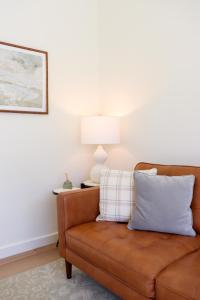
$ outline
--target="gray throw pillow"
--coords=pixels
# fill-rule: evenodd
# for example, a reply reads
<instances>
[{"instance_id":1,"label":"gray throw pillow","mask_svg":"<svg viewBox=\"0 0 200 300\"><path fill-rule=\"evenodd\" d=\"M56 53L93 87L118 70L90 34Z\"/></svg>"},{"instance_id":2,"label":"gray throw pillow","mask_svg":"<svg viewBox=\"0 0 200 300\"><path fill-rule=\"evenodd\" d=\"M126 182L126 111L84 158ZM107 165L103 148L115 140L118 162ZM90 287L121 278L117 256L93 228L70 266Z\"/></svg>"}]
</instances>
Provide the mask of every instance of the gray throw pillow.
<instances>
[{"instance_id":1,"label":"gray throw pillow","mask_svg":"<svg viewBox=\"0 0 200 300\"><path fill-rule=\"evenodd\" d=\"M141 173L135 173L136 199L136 207L133 215L128 224L129 230L135 229L142 230L163 232L184 235L191 236L195 236L196 234L192 227L193 221L191 208L190 207L193 195L193 188L195 179L195 175L177 176L167 176L159 175L151 176Z\"/></svg>"}]
</instances>

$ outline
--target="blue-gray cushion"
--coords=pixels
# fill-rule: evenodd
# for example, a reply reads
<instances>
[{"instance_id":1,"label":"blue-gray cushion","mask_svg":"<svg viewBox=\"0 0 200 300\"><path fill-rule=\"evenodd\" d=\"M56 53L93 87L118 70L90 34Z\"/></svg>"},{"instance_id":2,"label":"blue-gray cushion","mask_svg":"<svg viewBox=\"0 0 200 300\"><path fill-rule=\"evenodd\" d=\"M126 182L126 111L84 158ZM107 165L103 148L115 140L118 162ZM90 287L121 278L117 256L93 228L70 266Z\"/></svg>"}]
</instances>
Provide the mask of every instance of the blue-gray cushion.
<instances>
[{"instance_id":1,"label":"blue-gray cushion","mask_svg":"<svg viewBox=\"0 0 200 300\"><path fill-rule=\"evenodd\" d=\"M177 176L168 176L160 175L150 176L146 174L135 172L136 200L136 207L133 215L128 224L128 228L132 230L133 229L155 231L191 236L197 235L192 227L193 221L191 208L190 207L193 195L193 190L195 178L195 175Z\"/></svg>"}]
</instances>

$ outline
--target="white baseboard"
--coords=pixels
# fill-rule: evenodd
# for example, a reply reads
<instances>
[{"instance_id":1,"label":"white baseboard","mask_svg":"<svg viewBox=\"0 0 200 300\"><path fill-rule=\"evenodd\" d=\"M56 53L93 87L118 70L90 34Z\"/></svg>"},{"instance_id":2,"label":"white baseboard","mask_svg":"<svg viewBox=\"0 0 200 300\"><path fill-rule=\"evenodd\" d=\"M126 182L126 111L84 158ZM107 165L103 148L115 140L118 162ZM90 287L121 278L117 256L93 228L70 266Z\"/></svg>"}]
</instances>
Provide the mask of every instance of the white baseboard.
<instances>
[{"instance_id":1,"label":"white baseboard","mask_svg":"<svg viewBox=\"0 0 200 300\"><path fill-rule=\"evenodd\" d=\"M21 253L31 250L48 245L54 243L56 243L58 235L58 233L56 232L54 233L53 233L45 235L30 239L22 241L15 243L10 244L0 247L0 259L2 259L11 256Z\"/></svg>"}]
</instances>

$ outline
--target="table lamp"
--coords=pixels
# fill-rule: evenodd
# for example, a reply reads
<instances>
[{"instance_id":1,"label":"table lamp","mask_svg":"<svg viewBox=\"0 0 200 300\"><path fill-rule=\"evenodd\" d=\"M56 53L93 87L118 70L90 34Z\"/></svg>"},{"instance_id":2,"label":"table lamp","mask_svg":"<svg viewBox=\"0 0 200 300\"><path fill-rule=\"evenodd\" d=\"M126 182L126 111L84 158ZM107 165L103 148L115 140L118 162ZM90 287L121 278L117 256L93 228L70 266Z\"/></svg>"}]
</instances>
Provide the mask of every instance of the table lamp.
<instances>
[{"instance_id":1,"label":"table lamp","mask_svg":"<svg viewBox=\"0 0 200 300\"><path fill-rule=\"evenodd\" d=\"M108 156L102 145L105 144L118 144L120 141L120 126L118 117L102 116L90 116L88 117L83 117L81 121L81 138L82 144L94 144L98 145L96 150L94 153L95 164L92 168L90 172L90 180L94 183L99 183L101 169L106 168L104 164Z\"/></svg>"}]
</instances>

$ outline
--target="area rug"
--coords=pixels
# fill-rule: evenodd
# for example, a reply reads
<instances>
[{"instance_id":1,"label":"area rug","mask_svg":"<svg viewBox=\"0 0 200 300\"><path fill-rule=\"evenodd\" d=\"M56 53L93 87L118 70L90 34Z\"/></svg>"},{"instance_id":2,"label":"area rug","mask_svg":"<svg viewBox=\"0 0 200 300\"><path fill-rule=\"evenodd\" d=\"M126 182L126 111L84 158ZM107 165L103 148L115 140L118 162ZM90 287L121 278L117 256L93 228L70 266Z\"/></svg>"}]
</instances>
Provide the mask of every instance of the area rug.
<instances>
[{"instance_id":1,"label":"area rug","mask_svg":"<svg viewBox=\"0 0 200 300\"><path fill-rule=\"evenodd\" d=\"M118 298L98 284L85 274L76 268L73 268L73 274L72 279L68 280L66 278L65 267L65 263L63 259L58 259L58 260L22 273L19 273L11 277L0 280L0 299L4 300L71 300L120 300Z\"/></svg>"}]
</instances>

